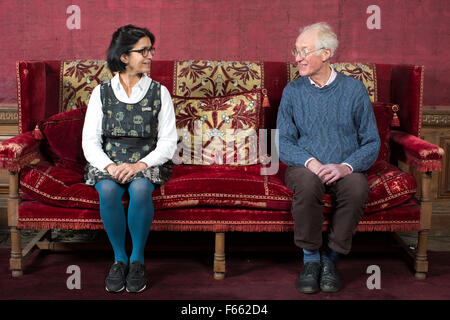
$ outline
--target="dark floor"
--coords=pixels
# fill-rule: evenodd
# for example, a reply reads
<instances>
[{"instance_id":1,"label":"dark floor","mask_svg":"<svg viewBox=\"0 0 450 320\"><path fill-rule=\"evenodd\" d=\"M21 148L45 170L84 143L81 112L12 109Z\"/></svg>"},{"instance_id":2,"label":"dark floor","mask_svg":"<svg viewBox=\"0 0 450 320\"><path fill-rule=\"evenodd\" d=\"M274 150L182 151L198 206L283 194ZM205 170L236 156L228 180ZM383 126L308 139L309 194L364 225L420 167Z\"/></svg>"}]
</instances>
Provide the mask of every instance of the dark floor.
<instances>
[{"instance_id":1,"label":"dark floor","mask_svg":"<svg viewBox=\"0 0 450 320\"><path fill-rule=\"evenodd\" d=\"M163 232L152 232L150 236L148 244L149 250L154 243L158 248L166 244L174 249L188 245L193 249L197 247L201 250L205 249L209 251L214 249L214 237L213 233L207 232L185 232L181 233ZM238 243L239 250L245 250L246 242L250 239L249 246L250 250L258 247L262 250L267 247L284 248L283 250L296 250L292 241L292 233L245 233L235 232L226 234L227 245L233 245L233 240ZM52 233L53 238L70 243L93 243L97 246L103 246L107 249L107 241L105 232L103 230L91 231L83 230L79 231L65 230L54 230ZM428 251L443 252L450 251L450 230L433 230L429 232L428 243ZM355 235L356 245L360 243L359 239L364 239L363 245L368 238L372 242L385 238L386 233L374 232L358 233ZM397 234L409 247L414 248L417 243L417 232L397 232ZM10 243L9 230L5 227L0 227L0 248L10 248ZM37 234L38 230L21 230L22 236L22 248ZM260 244L255 247L251 242Z\"/></svg>"}]
</instances>

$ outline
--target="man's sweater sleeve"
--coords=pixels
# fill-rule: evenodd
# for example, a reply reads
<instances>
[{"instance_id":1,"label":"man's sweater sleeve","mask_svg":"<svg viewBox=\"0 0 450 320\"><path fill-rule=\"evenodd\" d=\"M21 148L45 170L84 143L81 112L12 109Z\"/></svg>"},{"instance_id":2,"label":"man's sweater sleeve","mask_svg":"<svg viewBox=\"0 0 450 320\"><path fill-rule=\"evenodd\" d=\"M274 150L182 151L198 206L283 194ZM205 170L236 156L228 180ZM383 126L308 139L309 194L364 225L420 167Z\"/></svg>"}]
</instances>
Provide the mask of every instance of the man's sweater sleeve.
<instances>
[{"instance_id":1,"label":"man's sweater sleeve","mask_svg":"<svg viewBox=\"0 0 450 320\"><path fill-rule=\"evenodd\" d=\"M306 161L312 157L312 155L298 145L299 132L294 122L293 109L291 88L288 86L284 89L277 117L277 128L279 131L279 153L281 161L290 166L304 166Z\"/></svg>"},{"instance_id":2,"label":"man's sweater sleeve","mask_svg":"<svg viewBox=\"0 0 450 320\"><path fill-rule=\"evenodd\" d=\"M358 136L359 148L346 159L342 162L352 165L354 172L363 172L369 169L376 160L379 152L380 142L376 121L371 102L363 83L359 87L359 94L355 100L356 104L353 106L354 110L354 119Z\"/></svg>"}]
</instances>

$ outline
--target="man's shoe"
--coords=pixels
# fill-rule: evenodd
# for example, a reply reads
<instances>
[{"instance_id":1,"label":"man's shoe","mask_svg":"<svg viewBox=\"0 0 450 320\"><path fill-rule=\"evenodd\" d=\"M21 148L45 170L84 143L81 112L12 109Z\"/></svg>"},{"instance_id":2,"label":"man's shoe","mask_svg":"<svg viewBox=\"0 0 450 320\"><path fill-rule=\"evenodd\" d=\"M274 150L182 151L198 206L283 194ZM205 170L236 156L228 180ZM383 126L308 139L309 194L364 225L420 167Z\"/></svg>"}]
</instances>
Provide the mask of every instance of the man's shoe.
<instances>
[{"instance_id":1,"label":"man's shoe","mask_svg":"<svg viewBox=\"0 0 450 320\"><path fill-rule=\"evenodd\" d=\"M145 290L147 283L147 277L146 270L144 265L138 261L135 261L130 265L128 275L126 279L126 288L127 292L137 293L142 291Z\"/></svg>"},{"instance_id":2,"label":"man's shoe","mask_svg":"<svg viewBox=\"0 0 450 320\"><path fill-rule=\"evenodd\" d=\"M128 266L124 264L125 263L118 261L120 262L115 262L110 269L108 276L107 276L105 281L106 289L109 292L114 292L114 293L122 291L125 287L127 274L128 272Z\"/></svg>"},{"instance_id":3,"label":"man's shoe","mask_svg":"<svg viewBox=\"0 0 450 320\"><path fill-rule=\"evenodd\" d=\"M320 270L321 266L319 262L308 262L304 264L304 265L297 281L297 288L300 292L308 294L314 293L319 291L319 284Z\"/></svg>"},{"instance_id":4,"label":"man's shoe","mask_svg":"<svg viewBox=\"0 0 450 320\"><path fill-rule=\"evenodd\" d=\"M335 264L332 260L326 259L322 261L322 264L320 274L320 288L322 292L331 293L336 292L340 290L340 282L338 273Z\"/></svg>"}]
</instances>

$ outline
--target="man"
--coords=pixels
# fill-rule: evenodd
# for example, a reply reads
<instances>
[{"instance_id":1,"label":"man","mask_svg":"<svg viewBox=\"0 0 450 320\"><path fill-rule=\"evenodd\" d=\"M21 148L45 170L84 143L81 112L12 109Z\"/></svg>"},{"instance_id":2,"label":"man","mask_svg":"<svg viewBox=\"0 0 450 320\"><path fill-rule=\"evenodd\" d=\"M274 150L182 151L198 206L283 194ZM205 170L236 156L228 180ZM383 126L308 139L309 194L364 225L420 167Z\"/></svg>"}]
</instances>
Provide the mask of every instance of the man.
<instances>
[{"instance_id":1,"label":"man","mask_svg":"<svg viewBox=\"0 0 450 320\"><path fill-rule=\"evenodd\" d=\"M285 176L286 185L294 192L292 208L294 223L294 243L304 251L303 267L297 282L298 291L305 293L315 293L320 289L324 292L336 292L341 288L336 266L338 255L349 253L354 232L363 214L369 191L367 180L364 173L376 160L380 145L376 122L366 87L358 80L344 75L331 68L330 60L338 45L337 37L327 23L317 23L304 28L296 40L295 47L292 51L301 77L289 83L284 90L278 114L277 123L280 141L280 159L288 165ZM330 217L327 244L322 253L318 252L322 245L323 207L322 199L325 193L329 193L333 199L335 211Z\"/></svg>"}]
</instances>

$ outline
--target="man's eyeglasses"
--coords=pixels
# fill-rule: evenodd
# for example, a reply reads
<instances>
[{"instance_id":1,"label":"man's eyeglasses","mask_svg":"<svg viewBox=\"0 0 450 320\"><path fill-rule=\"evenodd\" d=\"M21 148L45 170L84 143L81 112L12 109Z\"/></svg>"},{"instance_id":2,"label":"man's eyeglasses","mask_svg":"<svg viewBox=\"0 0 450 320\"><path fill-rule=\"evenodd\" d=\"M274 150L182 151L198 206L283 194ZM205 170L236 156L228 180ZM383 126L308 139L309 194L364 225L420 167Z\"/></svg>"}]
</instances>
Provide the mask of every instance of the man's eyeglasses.
<instances>
[{"instance_id":1,"label":"man's eyeglasses","mask_svg":"<svg viewBox=\"0 0 450 320\"><path fill-rule=\"evenodd\" d=\"M140 53L143 57L147 57L150 52L152 56L155 55L155 48L153 47L147 48L149 47L145 47L141 49L128 50L130 51L128 52L136 52Z\"/></svg>"},{"instance_id":2,"label":"man's eyeglasses","mask_svg":"<svg viewBox=\"0 0 450 320\"><path fill-rule=\"evenodd\" d=\"M300 58L304 59L309 55L314 52L324 49L326 48L322 47L321 48L314 50L309 51L306 49L300 50L302 51L298 51L297 48L293 48L291 51L291 53L295 58L298 54L300 57Z\"/></svg>"}]
</instances>

